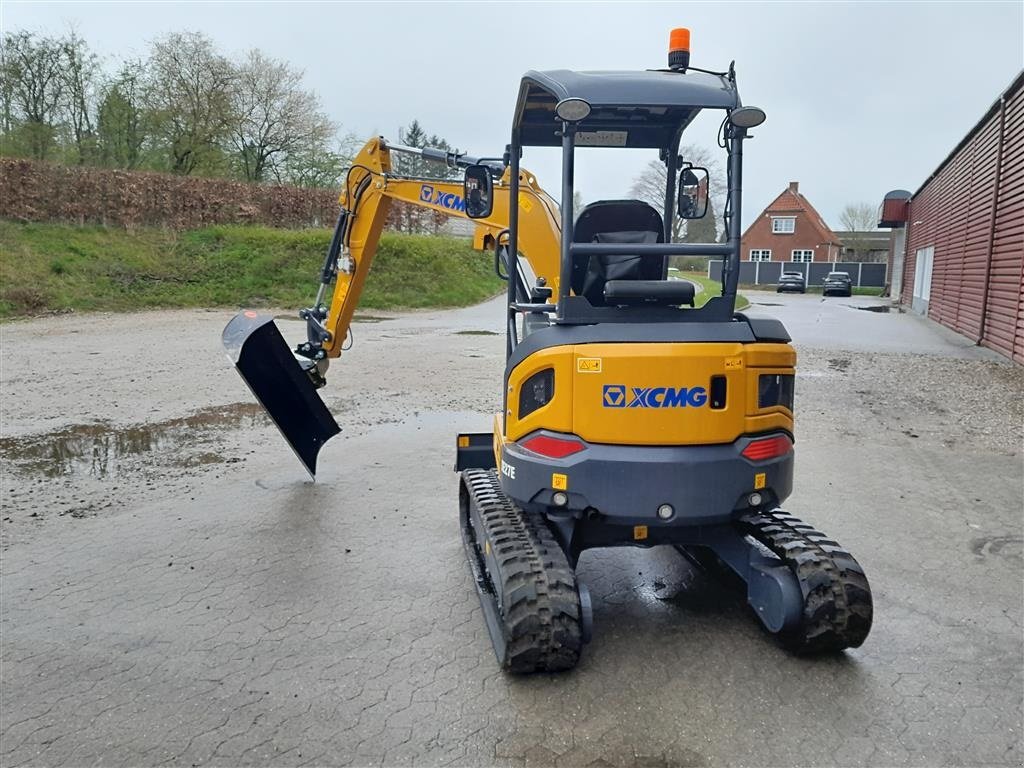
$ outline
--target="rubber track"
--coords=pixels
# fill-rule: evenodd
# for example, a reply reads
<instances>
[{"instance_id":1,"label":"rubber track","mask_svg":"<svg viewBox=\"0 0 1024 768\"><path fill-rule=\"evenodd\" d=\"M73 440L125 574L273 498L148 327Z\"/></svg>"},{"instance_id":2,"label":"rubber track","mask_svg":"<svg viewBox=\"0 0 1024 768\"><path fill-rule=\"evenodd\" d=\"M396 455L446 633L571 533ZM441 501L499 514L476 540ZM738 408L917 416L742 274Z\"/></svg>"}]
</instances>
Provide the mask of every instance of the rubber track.
<instances>
[{"instance_id":1,"label":"rubber track","mask_svg":"<svg viewBox=\"0 0 1024 768\"><path fill-rule=\"evenodd\" d=\"M804 599L803 615L799 626L782 636L783 642L795 652L807 654L832 652L861 645L870 631L873 613L872 597L867 579L859 563L837 543L804 522L776 508L772 511L743 516L738 522L741 530L769 549L787 565L797 577Z\"/></svg>"},{"instance_id":2,"label":"rubber track","mask_svg":"<svg viewBox=\"0 0 1024 768\"><path fill-rule=\"evenodd\" d=\"M501 616L506 646L502 667L513 673L553 672L571 669L577 664L583 644L580 622L580 605L574 573L543 516L521 510L503 493L496 471L470 468L461 474L469 494L470 512L480 520L493 554L493 561L478 553L486 566L498 562L498 573L486 572Z\"/></svg>"}]
</instances>

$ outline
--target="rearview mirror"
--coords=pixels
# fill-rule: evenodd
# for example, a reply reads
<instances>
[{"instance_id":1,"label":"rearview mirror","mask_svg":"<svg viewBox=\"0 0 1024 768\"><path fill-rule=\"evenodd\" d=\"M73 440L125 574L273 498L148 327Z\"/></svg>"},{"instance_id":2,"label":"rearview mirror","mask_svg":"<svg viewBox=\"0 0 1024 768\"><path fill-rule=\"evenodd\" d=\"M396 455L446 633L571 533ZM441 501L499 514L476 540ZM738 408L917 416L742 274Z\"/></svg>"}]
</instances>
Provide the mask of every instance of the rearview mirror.
<instances>
[{"instance_id":1,"label":"rearview mirror","mask_svg":"<svg viewBox=\"0 0 1024 768\"><path fill-rule=\"evenodd\" d=\"M488 217L491 213L493 208L493 182L490 170L487 166L477 164L467 167L465 171L464 184L464 198L466 215L473 219Z\"/></svg>"},{"instance_id":2,"label":"rearview mirror","mask_svg":"<svg viewBox=\"0 0 1024 768\"><path fill-rule=\"evenodd\" d=\"M709 175L706 169L698 167L687 167L680 173L677 206L678 216L682 219L698 219L704 217L707 211L708 203L708 191Z\"/></svg>"}]
</instances>

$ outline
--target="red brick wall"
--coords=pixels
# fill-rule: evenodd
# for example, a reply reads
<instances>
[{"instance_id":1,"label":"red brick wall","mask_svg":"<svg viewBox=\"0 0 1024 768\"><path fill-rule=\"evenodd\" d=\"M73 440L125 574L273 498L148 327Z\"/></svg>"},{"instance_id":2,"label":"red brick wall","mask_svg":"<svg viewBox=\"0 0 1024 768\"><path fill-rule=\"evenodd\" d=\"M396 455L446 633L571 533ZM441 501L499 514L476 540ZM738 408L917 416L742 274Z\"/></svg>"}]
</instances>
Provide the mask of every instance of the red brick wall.
<instances>
[{"instance_id":1,"label":"red brick wall","mask_svg":"<svg viewBox=\"0 0 1024 768\"><path fill-rule=\"evenodd\" d=\"M782 210L765 211L752 225L742 239L741 259L745 261L750 260L750 249L768 249L772 251L771 260L788 262L792 260L792 249L808 249L814 251L814 262L828 262L840 260L840 248L836 245L830 246L821 242L821 236L817 228L811 225L808 214L804 212L789 212ZM780 216L796 216L795 232L791 234L772 234L771 216Z\"/></svg>"}]
</instances>

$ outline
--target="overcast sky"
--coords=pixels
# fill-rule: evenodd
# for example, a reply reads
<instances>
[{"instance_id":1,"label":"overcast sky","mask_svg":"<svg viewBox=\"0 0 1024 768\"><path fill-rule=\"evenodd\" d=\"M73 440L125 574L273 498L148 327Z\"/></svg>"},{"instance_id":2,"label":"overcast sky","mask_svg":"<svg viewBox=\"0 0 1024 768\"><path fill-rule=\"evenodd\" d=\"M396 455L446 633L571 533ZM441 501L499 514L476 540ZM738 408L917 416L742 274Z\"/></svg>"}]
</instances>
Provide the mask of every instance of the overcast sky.
<instances>
[{"instance_id":1,"label":"overcast sky","mask_svg":"<svg viewBox=\"0 0 1024 768\"><path fill-rule=\"evenodd\" d=\"M206 33L229 55L257 47L302 69L333 120L362 137L379 133L397 140L398 128L415 119L462 150L481 155L499 155L505 146L520 76L528 69L641 69L665 67L669 29L687 25L692 31L692 64L723 69L735 58L742 101L764 108L769 118L745 149L745 226L793 179L834 229L846 202L877 202L892 188L916 190L1024 66L1024 3L707 3L514 3L86 2L3 2L0 7L2 28L59 33L73 25L110 64L130 55L143 55L150 40L173 30L192 29ZM577 184L586 201L626 196L631 181L649 157L635 151L588 152L577 166ZM558 157L548 150L527 150L523 162L557 198L559 183ZM683 141L713 146L718 119L696 122Z\"/></svg>"}]
</instances>

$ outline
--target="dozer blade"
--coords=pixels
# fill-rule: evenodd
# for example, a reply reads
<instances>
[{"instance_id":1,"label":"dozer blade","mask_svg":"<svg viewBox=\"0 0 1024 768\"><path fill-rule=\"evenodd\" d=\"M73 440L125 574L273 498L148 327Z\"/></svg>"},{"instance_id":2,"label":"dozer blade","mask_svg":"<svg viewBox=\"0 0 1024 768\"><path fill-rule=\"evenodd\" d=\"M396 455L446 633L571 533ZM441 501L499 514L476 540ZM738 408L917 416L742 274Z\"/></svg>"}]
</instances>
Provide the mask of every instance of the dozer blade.
<instances>
[{"instance_id":1,"label":"dozer blade","mask_svg":"<svg viewBox=\"0 0 1024 768\"><path fill-rule=\"evenodd\" d=\"M310 475L315 480L317 455L323 445L341 429L318 395L312 382L302 368L270 316L260 316L251 311L242 311L227 324L222 334L222 342L229 357L245 382L267 412Z\"/></svg>"}]
</instances>

